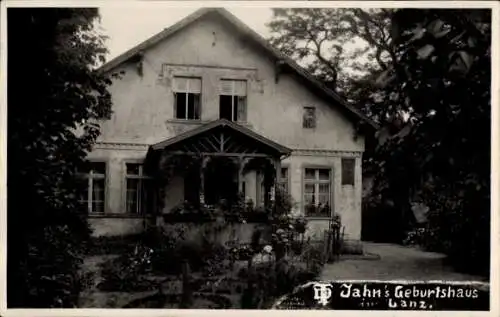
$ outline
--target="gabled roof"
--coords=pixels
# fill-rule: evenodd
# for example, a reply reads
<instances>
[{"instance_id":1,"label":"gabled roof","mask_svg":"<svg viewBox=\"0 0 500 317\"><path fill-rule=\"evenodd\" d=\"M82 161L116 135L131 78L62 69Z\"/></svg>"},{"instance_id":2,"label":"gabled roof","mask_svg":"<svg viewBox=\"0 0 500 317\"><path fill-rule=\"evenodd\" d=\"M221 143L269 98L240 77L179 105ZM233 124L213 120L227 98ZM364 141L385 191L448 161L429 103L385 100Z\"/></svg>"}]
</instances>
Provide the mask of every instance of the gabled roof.
<instances>
[{"instance_id":1,"label":"gabled roof","mask_svg":"<svg viewBox=\"0 0 500 317\"><path fill-rule=\"evenodd\" d=\"M170 27L165 29L157 34L113 59L107 63L100 67L100 71L107 72L112 70L121 64L135 57L142 55L144 51L153 46L205 16L209 14L216 14L230 23L234 26L234 30L247 36L272 56L284 66L286 66L329 99L337 104L350 115L371 127L377 129L378 125L341 97L318 80L311 74L300 66L295 62L270 45L271 44L224 8L202 8Z\"/></svg>"},{"instance_id":2,"label":"gabled roof","mask_svg":"<svg viewBox=\"0 0 500 317\"><path fill-rule=\"evenodd\" d=\"M185 132L161 142L151 145L151 150L163 150L171 146L179 143L183 141L197 136L205 132L221 127L238 132L264 145L278 153L284 155L290 154L292 150L269 139L245 127L225 119L218 119L191 130Z\"/></svg>"}]
</instances>

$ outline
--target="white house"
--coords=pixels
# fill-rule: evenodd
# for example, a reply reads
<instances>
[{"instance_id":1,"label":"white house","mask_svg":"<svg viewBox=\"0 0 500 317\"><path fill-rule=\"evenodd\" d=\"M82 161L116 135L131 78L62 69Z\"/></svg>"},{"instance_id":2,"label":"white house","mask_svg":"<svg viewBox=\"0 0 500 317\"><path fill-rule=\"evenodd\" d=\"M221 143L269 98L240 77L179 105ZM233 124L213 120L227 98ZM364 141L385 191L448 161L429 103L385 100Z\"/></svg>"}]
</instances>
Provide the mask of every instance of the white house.
<instances>
[{"instance_id":1,"label":"white house","mask_svg":"<svg viewBox=\"0 0 500 317\"><path fill-rule=\"evenodd\" d=\"M111 119L101 125L102 134L98 143L88 157L94 167L87 171L89 190L82 203L89 212L95 235L113 235L141 231L146 212L167 213L184 201L193 199L208 203L238 192L258 205L263 203L269 191L260 172L244 167L255 158L266 159L277 172L279 181L295 201L294 213L308 217L308 234L314 236L322 233L335 212L341 216L347 238L358 240L361 233L362 161L365 134L374 132L375 124L289 59L272 47L261 37L224 9L203 8L112 60L101 68L108 73L122 72L121 78L114 80L110 88L114 112ZM201 168L169 173L168 183L161 184L151 181L155 174L164 173L161 165L166 155L191 154L201 158ZM212 164L212 157L226 157L234 166ZM146 163L153 167L146 172Z\"/></svg>"}]
</instances>

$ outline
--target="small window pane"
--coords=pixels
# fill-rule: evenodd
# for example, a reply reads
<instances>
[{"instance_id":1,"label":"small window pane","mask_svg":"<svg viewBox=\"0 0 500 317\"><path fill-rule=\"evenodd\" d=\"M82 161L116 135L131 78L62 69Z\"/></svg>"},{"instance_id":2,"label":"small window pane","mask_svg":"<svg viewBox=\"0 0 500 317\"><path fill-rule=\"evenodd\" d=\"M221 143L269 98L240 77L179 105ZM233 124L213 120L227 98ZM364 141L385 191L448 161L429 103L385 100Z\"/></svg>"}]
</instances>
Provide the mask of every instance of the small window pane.
<instances>
[{"instance_id":1,"label":"small window pane","mask_svg":"<svg viewBox=\"0 0 500 317\"><path fill-rule=\"evenodd\" d=\"M97 213L104 213L104 202L101 201L97 202L97 201L92 203L92 212Z\"/></svg>"},{"instance_id":2,"label":"small window pane","mask_svg":"<svg viewBox=\"0 0 500 317\"><path fill-rule=\"evenodd\" d=\"M176 93L175 96L175 106L176 112L175 117L178 119L186 119L186 93Z\"/></svg>"},{"instance_id":3,"label":"small window pane","mask_svg":"<svg viewBox=\"0 0 500 317\"><path fill-rule=\"evenodd\" d=\"M325 194L320 193L318 196L319 200L318 198L320 204L324 204L329 205L330 200L330 196L329 193Z\"/></svg>"},{"instance_id":4,"label":"small window pane","mask_svg":"<svg viewBox=\"0 0 500 317\"><path fill-rule=\"evenodd\" d=\"M322 180L329 180L330 178L330 170L326 169L320 169L319 172L319 179Z\"/></svg>"},{"instance_id":5,"label":"small window pane","mask_svg":"<svg viewBox=\"0 0 500 317\"><path fill-rule=\"evenodd\" d=\"M200 95L198 94L194 94L190 93L189 95L188 93L188 110L187 119L189 119L196 120L200 118Z\"/></svg>"},{"instance_id":6,"label":"small window pane","mask_svg":"<svg viewBox=\"0 0 500 317\"><path fill-rule=\"evenodd\" d=\"M232 97L230 96L226 96L222 95L220 96L219 111L219 117L222 119L232 120Z\"/></svg>"},{"instance_id":7,"label":"small window pane","mask_svg":"<svg viewBox=\"0 0 500 317\"><path fill-rule=\"evenodd\" d=\"M330 185L328 184L321 184L317 185L319 186L319 193L322 194L329 194L330 190Z\"/></svg>"},{"instance_id":8,"label":"small window pane","mask_svg":"<svg viewBox=\"0 0 500 317\"><path fill-rule=\"evenodd\" d=\"M140 165L140 164L127 163L126 166L128 176L129 175L139 175Z\"/></svg>"},{"instance_id":9,"label":"small window pane","mask_svg":"<svg viewBox=\"0 0 500 317\"><path fill-rule=\"evenodd\" d=\"M314 180L316 179L315 170L313 169L307 169L306 167L305 172L305 179L308 180Z\"/></svg>"},{"instance_id":10,"label":"small window pane","mask_svg":"<svg viewBox=\"0 0 500 317\"><path fill-rule=\"evenodd\" d=\"M104 186L105 180L103 179L93 179L93 183L92 200L95 201L104 201Z\"/></svg>"},{"instance_id":11,"label":"small window pane","mask_svg":"<svg viewBox=\"0 0 500 317\"><path fill-rule=\"evenodd\" d=\"M232 101L233 106L232 115L232 121L238 121L238 97L233 97L233 103Z\"/></svg>"},{"instance_id":12,"label":"small window pane","mask_svg":"<svg viewBox=\"0 0 500 317\"><path fill-rule=\"evenodd\" d=\"M127 203L127 213L137 213L138 196L139 190L139 179L127 179L127 195L126 199Z\"/></svg>"},{"instance_id":13,"label":"small window pane","mask_svg":"<svg viewBox=\"0 0 500 317\"><path fill-rule=\"evenodd\" d=\"M246 111L247 106L246 97L242 96L238 96L240 97L235 97L237 98L236 102L237 106L237 112L236 110L237 116L237 121L244 122L247 120L246 115L247 109Z\"/></svg>"},{"instance_id":14,"label":"small window pane","mask_svg":"<svg viewBox=\"0 0 500 317\"><path fill-rule=\"evenodd\" d=\"M305 197L305 203L308 205L315 205L315 195L313 194L306 194Z\"/></svg>"},{"instance_id":15,"label":"small window pane","mask_svg":"<svg viewBox=\"0 0 500 317\"><path fill-rule=\"evenodd\" d=\"M106 170L106 164L103 162L91 162L90 165L93 172L93 173L100 174L105 174Z\"/></svg>"},{"instance_id":16,"label":"small window pane","mask_svg":"<svg viewBox=\"0 0 500 317\"><path fill-rule=\"evenodd\" d=\"M308 194L314 194L315 192L315 185L313 184L305 184L305 193Z\"/></svg>"}]
</instances>

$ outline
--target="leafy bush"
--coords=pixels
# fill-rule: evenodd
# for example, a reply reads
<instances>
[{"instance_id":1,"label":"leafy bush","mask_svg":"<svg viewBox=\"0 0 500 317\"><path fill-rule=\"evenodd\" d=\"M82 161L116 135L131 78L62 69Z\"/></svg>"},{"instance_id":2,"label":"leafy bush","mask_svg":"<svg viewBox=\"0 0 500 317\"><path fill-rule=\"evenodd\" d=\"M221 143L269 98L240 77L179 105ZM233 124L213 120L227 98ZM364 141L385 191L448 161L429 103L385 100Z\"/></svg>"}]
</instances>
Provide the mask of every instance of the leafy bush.
<instances>
[{"instance_id":1,"label":"leafy bush","mask_svg":"<svg viewBox=\"0 0 500 317\"><path fill-rule=\"evenodd\" d=\"M320 271L320 267L313 266L308 269L293 264L284 259L282 259L271 264L265 264L253 267L249 271L245 269L240 270L239 277L247 279L248 284L241 297L241 307L244 308L262 309L270 306L273 301L280 296L292 292L295 287L314 279Z\"/></svg>"},{"instance_id":2,"label":"leafy bush","mask_svg":"<svg viewBox=\"0 0 500 317\"><path fill-rule=\"evenodd\" d=\"M130 234L132 235L109 236L105 236L93 237L90 241L88 250L87 255L94 255L117 254L123 254L131 251L134 247L142 238L142 234Z\"/></svg>"},{"instance_id":3,"label":"leafy bush","mask_svg":"<svg viewBox=\"0 0 500 317\"><path fill-rule=\"evenodd\" d=\"M144 278L144 274L151 270L151 257L154 252L151 248L137 245L135 249L131 254L127 254L107 262L102 265L101 275L103 280L98 286L101 291L141 291L153 289L156 287L153 283Z\"/></svg>"}]
</instances>

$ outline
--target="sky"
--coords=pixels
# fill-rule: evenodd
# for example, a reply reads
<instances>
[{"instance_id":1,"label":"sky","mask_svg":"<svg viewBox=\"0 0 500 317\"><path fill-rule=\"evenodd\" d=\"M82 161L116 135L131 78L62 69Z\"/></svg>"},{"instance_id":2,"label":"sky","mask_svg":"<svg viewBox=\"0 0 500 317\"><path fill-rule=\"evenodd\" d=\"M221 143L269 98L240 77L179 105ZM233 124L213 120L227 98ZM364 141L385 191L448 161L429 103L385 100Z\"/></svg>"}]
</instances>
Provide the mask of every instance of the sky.
<instances>
[{"instance_id":1,"label":"sky","mask_svg":"<svg viewBox=\"0 0 500 317\"><path fill-rule=\"evenodd\" d=\"M107 6L100 8L101 20L100 26L103 32L108 38L106 44L109 50L108 61L145 40L164 29L169 27L198 9L194 7L177 7L173 8L163 7L123 7ZM229 11L262 36L267 38L270 34L265 24L271 20L273 11L269 8L255 7L236 7L227 9Z\"/></svg>"}]
</instances>

